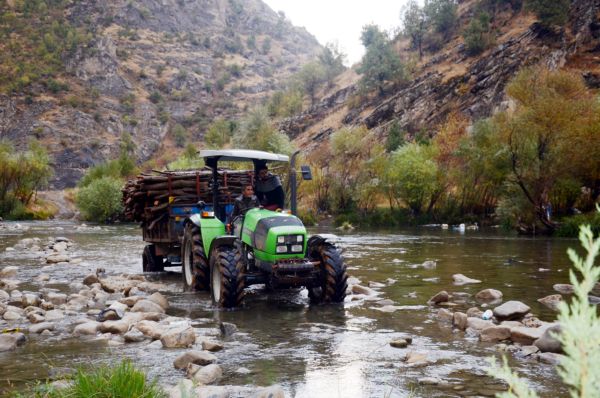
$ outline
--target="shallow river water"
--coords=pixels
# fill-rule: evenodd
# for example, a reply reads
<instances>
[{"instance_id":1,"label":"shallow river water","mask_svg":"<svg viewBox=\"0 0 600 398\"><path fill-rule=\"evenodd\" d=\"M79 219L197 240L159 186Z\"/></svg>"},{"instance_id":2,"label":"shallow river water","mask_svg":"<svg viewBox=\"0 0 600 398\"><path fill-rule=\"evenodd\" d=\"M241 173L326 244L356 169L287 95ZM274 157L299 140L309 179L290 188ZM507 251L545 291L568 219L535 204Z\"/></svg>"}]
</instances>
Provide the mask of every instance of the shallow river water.
<instances>
[{"instance_id":1,"label":"shallow river water","mask_svg":"<svg viewBox=\"0 0 600 398\"><path fill-rule=\"evenodd\" d=\"M433 397L492 396L504 387L486 375L487 358L497 354L497 347L465 336L464 332L453 332L449 324L437 320L437 309L426 305L427 300L440 290L473 294L484 288L494 288L504 292L504 300L524 301L541 320L552 321L555 315L535 301L554 292L551 285L568 282L567 248L577 246L577 241L509 236L493 231L469 231L462 233L425 227L416 229L361 231L346 233L335 231L351 276L359 279L364 286L373 281L381 283L378 299L392 299L395 305L405 307L392 313L381 312L375 301L348 297L344 305L310 306L306 291L297 289L269 293L258 287L251 289L242 308L230 312L213 309L209 294L182 292L179 270L151 277L166 284L170 305L169 314L190 317L195 325L211 335L220 321L235 323L240 331L225 341L225 350L216 353L225 375L219 384L244 385L282 385L288 397ZM22 222L28 231L0 231L0 266L17 265L21 291L37 291L41 285L33 279L42 272L51 276L44 286L71 293L69 284L103 267L107 274L141 273L141 253L144 245L137 225L85 227L69 222ZM60 374L79 365L91 365L128 357L163 384L174 384L185 375L172 367L172 362L183 350L150 349L145 342L112 347L104 340L84 340L69 337L69 333L56 333L49 337L31 337L28 343L16 351L0 353L0 393L22 388L28 383ZM47 266L23 251L6 252L5 248L26 237L49 237L64 236L74 241L73 257L82 258L81 264ZM512 365L523 374L543 397L567 396L552 366L531 360L511 360ZM410 351L425 355L429 364L421 366L410 366L401 360ZM457 273L481 280L482 284L454 286L451 276ZM413 342L406 350L389 347L390 339L411 335ZM424 377L436 377L448 382L445 387L421 385L416 381ZM463 311L478 304L472 296L459 301L456 308ZM428 259L438 264L433 270L421 266ZM244 376L234 371L241 366L252 372Z\"/></svg>"}]
</instances>

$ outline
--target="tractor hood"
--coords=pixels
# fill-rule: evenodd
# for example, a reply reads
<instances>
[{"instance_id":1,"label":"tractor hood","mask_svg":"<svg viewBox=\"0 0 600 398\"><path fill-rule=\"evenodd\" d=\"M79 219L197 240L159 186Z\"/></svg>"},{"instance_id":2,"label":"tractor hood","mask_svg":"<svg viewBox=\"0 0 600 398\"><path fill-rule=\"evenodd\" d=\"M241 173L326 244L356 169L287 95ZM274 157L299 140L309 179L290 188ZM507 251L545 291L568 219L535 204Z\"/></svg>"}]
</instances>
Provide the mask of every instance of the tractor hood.
<instances>
[{"instance_id":1,"label":"tractor hood","mask_svg":"<svg viewBox=\"0 0 600 398\"><path fill-rule=\"evenodd\" d=\"M300 219L292 215L261 209L252 209L246 213L242 233L242 241L255 248L257 258L260 257L265 260L274 255L285 258L296 257L303 257L306 247L306 229ZM291 249L299 246L303 247L301 251ZM282 251L285 245L286 250ZM277 247L280 246L279 253Z\"/></svg>"}]
</instances>

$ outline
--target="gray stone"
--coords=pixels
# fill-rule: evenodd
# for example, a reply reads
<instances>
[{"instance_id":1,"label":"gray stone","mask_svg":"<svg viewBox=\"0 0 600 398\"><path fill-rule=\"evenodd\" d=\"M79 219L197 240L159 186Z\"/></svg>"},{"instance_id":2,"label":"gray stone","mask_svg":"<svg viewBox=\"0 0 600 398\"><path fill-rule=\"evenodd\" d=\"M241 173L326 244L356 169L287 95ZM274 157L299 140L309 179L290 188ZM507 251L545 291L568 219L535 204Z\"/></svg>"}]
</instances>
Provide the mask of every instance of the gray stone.
<instances>
[{"instance_id":1,"label":"gray stone","mask_svg":"<svg viewBox=\"0 0 600 398\"><path fill-rule=\"evenodd\" d=\"M41 303L41 299L38 295L32 294L25 294L21 296L21 301L23 308L30 306L38 307Z\"/></svg>"},{"instance_id":2,"label":"gray stone","mask_svg":"<svg viewBox=\"0 0 600 398\"><path fill-rule=\"evenodd\" d=\"M467 327L467 323L468 317L465 313L459 312L458 311L453 313L453 325L459 329L464 331Z\"/></svg>"},{"instance_id":3,"label":"gray stone","mask_svg":"<svg viewBox=\"0 0 600 398\"><path fill-rule=\"evenodd\" d=\"M562 346L560 342L554 335L560 334L561 330L561 326L557 324L546 329L540 338L534 341L533 345L540 349L540 351L545 352L559 353L562 354L563 352Z\"/></svg>"},{"instance_id":4,"label":"gray stone","mask_svg":"<svg viewBox=\"0 0 600 398\"><path fill-rule=\"evenodd\" d=\"M98 332L100 327L100 323L95 321L90 321L92 322L88 322L77 325L74 329L73 334L74 336L91 335L96 335Z\"/></svg>"},{"instance_id":5,"label":"gray stone","mask_svg":"<svg viewBox=\"0 0 600 398\"><path fill-rule=\"evenodd\" d=\"M150 296L147 299L157 304L165 310L169 309L169 304L167 298L159 292L155 292Z\"/></svg>"},{"instance_id":6,"label":"gray stone","mask_svg":"<svg viewBox=\"0 0 600 398\"><path fill-rule=\"evenodd\" d=\"M470 328L481 331L489 327L495 325L489 320L484 320L479 318L469 317L467 319L467 327Z\"/></svg>"},{"instance_id":7,"label":"gray stone","mask_svg":"<svg viewBox=\"0 0 600 398\"><path fill-rule=\"evenodd\" d=\"M538 299L537 301L554 311L558 312L559 308L558 309L559 305L562 301L563 300L562 295L558 294L554 294L556 295L551 295Z\"/></svg>"},{"instance_id":8,"label":"gray stone","mask_svg":"<svg viewBox=\"0 0 600 398\"><path fill-rule=\"evenodd\" d=\"M500 291L495 289L485 289L478 292L475 296L475 298L482 301L493 301L502 299L503 295L504 294Z\"/></svg>"},{"instance_id":9,"label":"gray stone","mask_svg":"<svg viewBox=\"0 0 600 398\"><path fill-rule=\"evenodd\" d=\"M573 285L569 284L555 284L554 286L553 284L553 289L559 293L569 295L574 293L574 289Z\"/></svg>"},{"instance_id":10,"label":"gray stone","mask_svg":"<svg viewBox=\"0 0 600 398\"><path fill-rule=\"evenodd\" d=\"M49 264L54 264L58 263L69 262L70 261L70 257L68 255L64 254L52 254L46 258L46 262Z\"/></svg>"},{"instance_id":11,"label":"gray stone","mask_svg":"<svg viewBox=\"0 0 600 398\"><path fill-rule=\"evenodd\" d=\"M26 336L22 333L5 333L0 335L0 352L16 350L15 349L26 342Z\"/></svg>"},{"instance_id":12,"label":"gray stone","mask_svg":"<svg viewBox=\"0 0 600 398\"><path fill-rule=\"evenodd\" d=\"M165 313L165 309L156 303L152 301L145 299L140 301L139 301L132 307L131 311L134 312L148 312L161 313Z\"/></svg>"},{"instance_id":13,"label":"gray stone","mask_svg":"<svg viewBox=\"0 0 600 398\"><path fill-rule=\"evenodd\" d=\"M523 345L534 345L532 344L544 334L545 328L539 328L517 327L513 327L511 330L511 340L516 343Z\"/></svg>"},{"instance_id":14,"label":"gray stone","mask_svg":"<svg viewBox=\"0 0 600 398\"><path fill-rule=\"evenodd\" d=\"M202 349L208 351L212 352L216 352L221 350L224 348L222 344L216 342L210 341L202 341Z\"/></svg>"},{"instance_id":15,"label":"gray stone","mask_svg":"<svg viewBox=\"0 0 600 398\"><path fill-rule=\"evenodd\" d=\"M53 323L47 322L43 322L31 326L29 329L29 333L35 334L39 334L47 330L47 331L51 331L55 330L55 324Z\"/></svg>"},{"instance_id":16,"label":"gray stone","mask_svg":"<svg viewBox=\"0 0 600 398\"><path fill-rule=\"evenodd\" d=\"M0 278L8 278L6 279L14 278L16 277L18 269L18 267L14 266L7 266L1 269L0 270Z\"/></svg>"},{"instance_id":17,"label":"gray stone","mask_svg":"<svg viewBox=\"0 0 600 398\"><path fill-rule=\"evenodd\" d=\"M357 284L356 285L352 285L351 290L352 294L360 294L368 296L376 295L377 294L373 289Z\"/></svg>"},{"instance_id":18,"label":"gray stone","mask_svg":"<svg viewBox=\"0 0 600 398\"><path fill-rule=\"evenodd\" d=\"M100 281L98 277L94 274L89 274L91 275L87 275L83 280L83 284L88 286L92 285L96 283L100 283Z\"/></svg>"},{"instance_id":19,"label":"gray stone","mask_svg":"<svg viewBox=\"0 0 600 398\"><path fill-rule=\"evenodd\" d=\"M424 377L418 379L418 384L423 385L438 385L442 383L442 380L438 378L432 377Z\"/></svg>"},{"instance_id":20,"label":"gray stone","mask_svg":"<svg viewBox=\"0 0 600 398\"><path fill-rule=\"evenodd\" d=\"M161 339L160 337L161 342L165 348L179 348L188 347L192 346L195 342L196 337L193 328L188 326L168 331L162 334Z\"/></svg>"},{"instance_id":21,"label":"gray stone","mask_svg":"<svg viewBox=\"0 0 600 398\"><path fill-rule=\"evenodd\" d=\"M447 291L441 291L439 292L429 299L427 303L431 305L449 301L450 296L449 295Z\"/></svg>"},{"instance_id":22,"label":"gray stone","mask_svg":"<svg viewBox=\"0 0 600 398\"><path fill-rule=\"evenodd\" d=\"M454 284L458 285L469 284L474 284L481 283L481 281L464 276L466 275L460 274L455 274L452 276L454 283Z\"/></svg>"},{"instance_id":23,"label":"gray stone","mask_svg":"<svg viewBox=\"0 0 600 398\"><path fill-rule=\"evenodd\" d=\"M19 313L15 311L7 309L4 313L3 315L3 319L7 321L14 321L18 320L22 318L22 315Z\"/></svg>"},{"instance_id":24,"label":"gray stone","mask_svg":"<svg viewBox=\"0 0 600 398\"><path fill-rule=\"evenodd\" d=\"M510 339L511 335L511 328L504 326L491 326L481 330L479 337L481 341L486 342L497 342Z\"/></svg>"},{"instance_id":25,"label":"gray stone","mask_svg":"<svg viewBox=\"0 0 600 398\"><path fill-rule=\"evenodd\" d=\"M173 364L176 369L186 369L190 363L203 366L216 362L217 357L212 354L206 352L200 351L190 351L183 354L176 358Z\"/></svg>"},{"instance_id":26,"label":"gray stone","mask_svg":"<svg viewBox=\"0 0 600 398\"><path fill-rule=\"evenodd\" d=\"M222 370L220 366L216 364L210 364L200 368L193 373L192 380L198 383L206 385L216 383L222 376ZM191 364L188 366L196 366L198 365Z\"/></svg>"},{"instance_id":27,"label":"gray stone","mask_svg":"<svg viewBox=\"0 0 600 398\"><path fill-rule=\"evenodd\" d=\"M154 321L148 320L142 320L134 326L139 330L146 336L154 340L159 340L164 332L164 330L161 325Z\"/></svg>"},{"instance_id":28,"label":"gray stone","mask_svg":"<svg viewBox=\"0 0 600 398\"><path fill-rule=\"evenodd\" d=\"M234 324L226 322L221 322L219 326L220 329L223 336L228 337L232 335L238 331L237 326Z\"/></svg>"},{"instance_id":29,"label":"gray stone","mask_svg":"<svg viewBox=\"0 0 600 398\"><path fill-rule=\"evenodd\" d=\"M46 320L44 315L40 314L42 313L34 312L29 312L31 313L27 314L27 318L29 321L30 322L34 324L43 322Z\"/></svg>"},{"instance_id":30,"label":"gray stone","mask_svg":"<svg viewBox=\"0 0 600 398\"><path fill-rule=\"evenodd\" d=\"M252 398L285 398L285 393L281 386L277 385L274 385L269 387L261 388L254 393L251 397Z\"/></svg>"},{"instance_id":31,"label":"gray stone","mask_svg":"<svg viewBox=\"0 0 600 398\"><path fill-rule=\"evenodd\" d=\"M389 342L390 346L396 348L405 348L408 346L408 342L404 339L395 339Z\"/></svg>"},{"instance_id":32,"label":"gray stone","mask_svg":"<svg viewBox=\"0 0 600 398\"><path fill-rule=\"evenodd\" d=\"M543 352L539 354L538 353L537 357L540 362L553 365L557 365L561 362L564 357L563 355L555 353L549 352Z\"/></svg>"},{"instance_id":33,"label":"gray stone","mask_svg":"<svg viewBox=\"0 0 600 398\"><path fill-rule=\"evenodd\" d=\"M131 297L126 297L119 300L119 302L128 306L129 307L133 307L137 302L142 300L146 298L143 296L129 296Z\"/></svg>"},{"instance_id":34,"label":"gray stone","mask_svg":"<svg viewBox=\"0 0 600 398\"><path fill-rule=\"evenodd\" d=\"M3 290L0 290L0 301L8 301L10 297L10 294L7 292Z\"/></svg>"},{"instance_id":35,"label":"gray stone","mask_svg":"<svg viewBox=\"0 0 600 398\"><path fill-rule=\"evenodd\" d=\"M58 306L66 303L67 301L67 295L63 293L60 293L50 292L45 295L46 300L56 306Z\"/></svg>"},{"instance_id":36,"label":"gray stone","mask_svg":"<svg viewBox=\"0 0 600 398\"><path fill-rule=\"evenodd\" d=\"M169 398L186 398L193 397L197 394L194 393L195 387L193 381L186 379L182 379L177 385L168 390Z\"/></svg>"},{"instance_id":37,"label":"gray stone","mask_svg":"<svg viewBox=\"0 0 600 398\"><path fill-rule=\"evenodd\" d=\"M520 350L517 354L518 357L524 358L530 356L539 352L540 351L538 347L534 346L529 346L525 345L527 346L522 346Z\"/></svg>"},{"instance_id":38,"label":"gray stone","mask_svg":"<svg viewBox=\"0 0 600 398\"><path fill-rule=\"evenodd\" d=\"M101 323L99 328L100 332L105 333L122 334L126 333L129 329L129 323L123 320L119 320L113 321L108 320Z\"/></svg>"},{"instance_id":39,"label":"gray stone","mask_svg":"<svg viewBox=\"0 0 600 398\"><path fill-rule=\"evenodd\" d=\"M142 332L135 328L134 328L125 333L124 336L124 341L130 343L140 342L145 340L147 338Z\"/></svg>"},{"instance_id":40,"label":"gray stone","mask_svg":"<svg viewBox=\"0 0 600 398\"><path fill-rule=\"evenodd\" d=\"M447 322L452 322L454 317L453 312L450 311L444 308L440 308L437 313L437 318L442 321Z\"/></svg>"},{"instance_id":41,"label":"gray stone","mask_svg":"<svg viewBox=\"0 0 600 398\"><path fill-rule=\"evenodd\" d=\"M500 321L505 320L509 320L520 319L530 311L530 307L521 302L517 301L508 301L493 309L494 316Z\"/></svg>"}]
</instances>

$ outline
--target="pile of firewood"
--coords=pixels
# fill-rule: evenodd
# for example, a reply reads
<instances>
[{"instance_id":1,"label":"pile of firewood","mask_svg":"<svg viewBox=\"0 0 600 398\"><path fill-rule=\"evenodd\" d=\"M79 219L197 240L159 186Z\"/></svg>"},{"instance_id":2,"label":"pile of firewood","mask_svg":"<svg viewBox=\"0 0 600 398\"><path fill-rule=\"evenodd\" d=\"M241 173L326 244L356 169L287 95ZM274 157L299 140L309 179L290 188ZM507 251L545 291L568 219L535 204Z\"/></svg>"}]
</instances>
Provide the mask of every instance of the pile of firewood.
<instances>
[{"instance_id":1,"label":"pile of firewood","mask_svg":"<svg viewBox=\"0 0 600 398\"><path fill-rule=\"evenodd\" d=\"M206 168L195 171L181 171L155 172L151 174L141 174L134 180L129 180L123 189L124 218L129 221L144 221L149 222L163 216L168 210L169 204L192 205L202 201L209 205L213 205L213 175L211 170ZM253 172L218 169L219 191L218 205L232 204L236 197L240 195L245 184L251 184L253 180Z\"/></svg>"}]
</instances>

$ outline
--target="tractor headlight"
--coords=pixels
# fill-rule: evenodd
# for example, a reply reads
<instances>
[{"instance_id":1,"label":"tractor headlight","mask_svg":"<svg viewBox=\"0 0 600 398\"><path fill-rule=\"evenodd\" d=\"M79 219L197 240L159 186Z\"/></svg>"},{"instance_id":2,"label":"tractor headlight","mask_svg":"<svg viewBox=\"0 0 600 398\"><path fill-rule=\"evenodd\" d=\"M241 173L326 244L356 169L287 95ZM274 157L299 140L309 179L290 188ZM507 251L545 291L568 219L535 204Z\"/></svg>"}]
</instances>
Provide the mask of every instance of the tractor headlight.
<instances>
[{"instance_id":1,"label":"tractor headlight","mask_svg":"<svg viewBox=\"0 0 600 398\"><path fill-rule=\"evenodd\" d=\"M277 243L281 244L285 243L285 236L283 235L279 236L278 235L277 242Z\"/></svg>"},{"instance_id":2,"label":"tractor headlight","mask_svg":"<svg viewBox=\"0 0 600 398\"><path fill-rule=\"evenodd\" d=\"M303 245L292 245L291 247L291 251L296 253L303 252Z\"/></svg>"},{"instance_id":3,"label":"tractor headlight","mask_svg":"<svg viewBox=\"0 0 600 398\"><path fill-rule=\"evenodd\" d=\"M287 253L287 250L288 252L287 246L283 245L281 246L277 246L276 249L276 253Z\"/></svg>"},{"instance_id":4,"label":"tractor headlight","mask_svg":"<svg viewBox=\"0 0 600 398\"><path fill-rule=\"evenodd\" d=\"M300 243L303 242L303 235L297 235L296 238L296 242Z\"/></svg>"}]
</instances>

